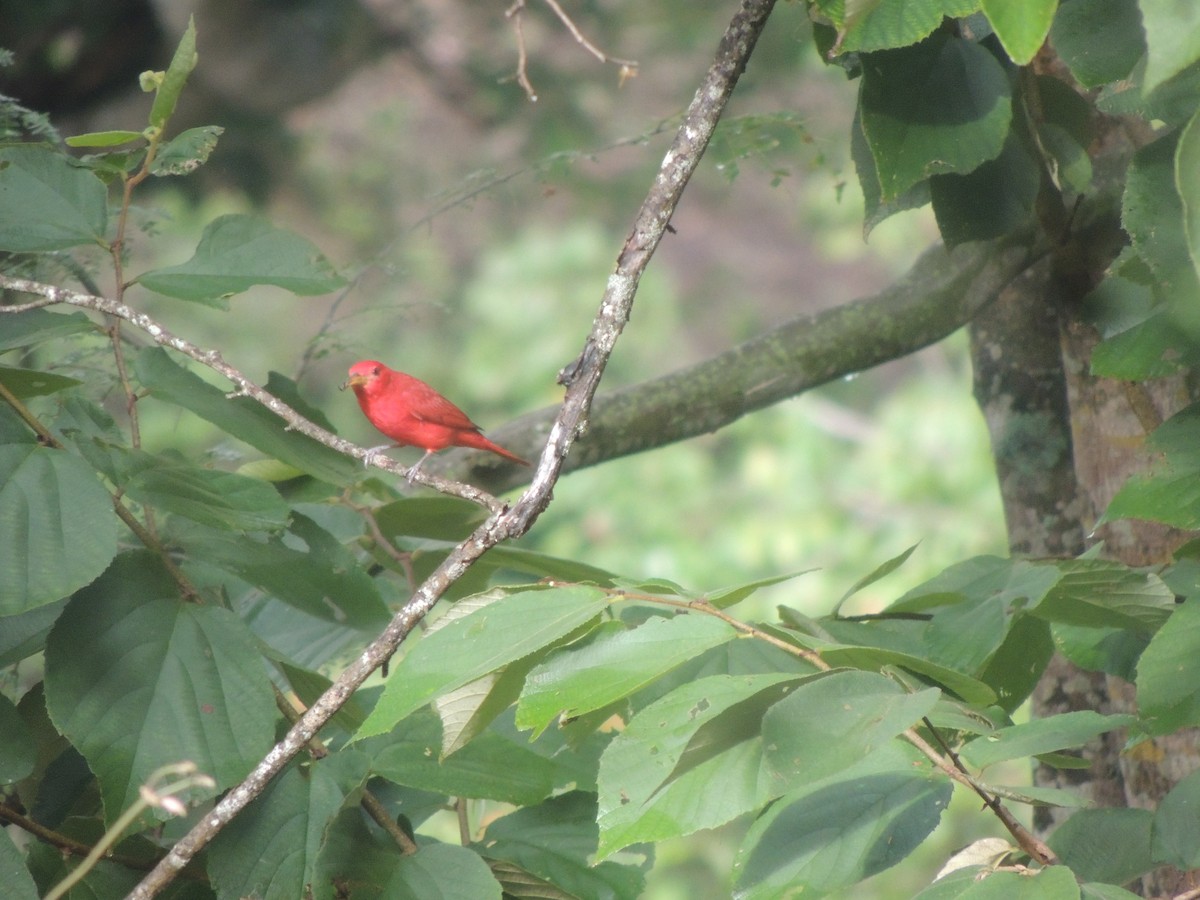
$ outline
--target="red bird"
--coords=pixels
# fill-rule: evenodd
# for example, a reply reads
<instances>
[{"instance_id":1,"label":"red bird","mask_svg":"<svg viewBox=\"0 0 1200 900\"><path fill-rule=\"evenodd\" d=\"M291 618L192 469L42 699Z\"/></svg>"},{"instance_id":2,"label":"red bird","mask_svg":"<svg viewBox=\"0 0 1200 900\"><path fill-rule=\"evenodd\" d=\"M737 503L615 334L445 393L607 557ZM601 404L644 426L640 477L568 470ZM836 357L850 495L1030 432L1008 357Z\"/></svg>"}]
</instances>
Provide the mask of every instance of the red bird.
<instances>
[{"instance_id":1,"label":"red bird","mask_svg":"<svg viewBox=\"0 0 1200 900\"><path fill-rule=\"evenodd\" d=\"M450 446L460 446L486 450L522 465L530 465L527 461L484 437L479 428L463 411L425 382L373 360L356 362L349 370L349 378L340 388L351 387L365 416L382 433L398 443L372 448L364 458L364 463L369 464L375 454L392 447L413 446L424 449L426 453L409 471L407 479L410 484L421 465L435 452Z\"/></svg>"}]
</instances>

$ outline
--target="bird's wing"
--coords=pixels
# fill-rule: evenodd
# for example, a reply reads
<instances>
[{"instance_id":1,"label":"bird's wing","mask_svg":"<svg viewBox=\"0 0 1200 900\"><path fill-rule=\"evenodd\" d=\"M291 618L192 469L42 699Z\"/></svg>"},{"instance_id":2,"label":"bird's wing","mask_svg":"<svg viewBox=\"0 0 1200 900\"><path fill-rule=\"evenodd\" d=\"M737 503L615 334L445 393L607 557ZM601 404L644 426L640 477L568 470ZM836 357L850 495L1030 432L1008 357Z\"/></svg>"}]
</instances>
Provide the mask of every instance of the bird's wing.
<instances>
[{"instance_id":1,"label":"bird's wing","mask_svg":"<svg viewBox=\"0 0 1200 900\"><path fill-rule=\"evenodd\" d=\"M458 407L431 387L418 381L407 387L406 391L411 402L411 415L416 420L457 430L479 431L479 427Z\"/></svg>"}]
</instances>

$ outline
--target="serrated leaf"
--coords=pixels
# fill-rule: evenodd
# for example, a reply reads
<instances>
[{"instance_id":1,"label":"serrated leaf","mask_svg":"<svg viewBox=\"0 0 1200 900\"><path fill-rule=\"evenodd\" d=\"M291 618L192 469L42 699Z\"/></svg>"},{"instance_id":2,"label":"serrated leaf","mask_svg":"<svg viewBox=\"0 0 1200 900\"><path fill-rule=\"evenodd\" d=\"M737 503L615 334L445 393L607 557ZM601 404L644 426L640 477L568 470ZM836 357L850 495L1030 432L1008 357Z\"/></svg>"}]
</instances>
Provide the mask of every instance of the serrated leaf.
<instances>
[{"instance_id":1,"label":"serrated leaf","mask_svg":"<svg viewBox=\"0 0 1200 900\"><path fill-rule=\"evenodd\" d=\"M529 749L526 740L515 741L487 730L450 757L441 757L442 734L439 720L432 711L422 710L405 718L403 727L395 729L387 738L370 744L381 748L373 756L372 771L394 783L453 796L495 800L521 805L538 803L550 795L554 786L554 768L545 758Z\"/></svg>"},{"instance_id":2,"label":"serrated leaf","mask_svg":"<svg viewBox=\"0 0 1200 900\"><path fill-rule=\"evenodd\" d=\"M382 886L380 896L392 898L416 898L434 900L501 900L501 887L479 855L471 849L440 843L431 843L421 847L417 853L400 857L390 877Z\"/></svg>"},{"instance_id":3,"label":"serrated leaf","mask_svg":"<svg viewBox=\"0 0 1200 900\"><path fill-rule=\"evenodd\" d=\"M959 754L971 767L981 769L999 762L1080 746L1097 735L1136 723L1136 717L1125 715L1102 715L1089 710L1085 710L1057 715L1005 728L971 741Z\"/></svg>"},{"instance_id":4,"label":"serrated leaf","mask_svg":"<svg viewBox=\"0 0 1200 900\"><path fill-rule=\"evenodd\" d=\"M646 876L640 868L609 860L591 864L597 845L597 809L595 796L579 791L573 791L498 818L489 824L483 840L477 846L480 853L490 860L503 860L516 865L575 897L584 898L629 898L643 896Z\"/></svg>"},{"instance_id":5,"label":"serrated leaf","mask_svg":"<svg viewBox=\"0 0 1200 900\"><path fill-rule=\"evenodd\" d=\"M1142 24L1146 37L1148 62L1142 91L1147 94L1163 83L1177 75L1200 59L1200 7L1188 0L1140 0L1139 5L1142 15Z\"/></svg>"},{"instance_id":6,"label":"serrated leaf","mask_svg":"<svg viewBox=\"0 0 1200 900\"><path fill-rule=\"evenodd\" d=\"M1155 813L1151 838L1152 857L1156 863L1171 865L1181 870L1200 868L1200 847L1196 840L1197 811L1200 807L1200 772L1193 772L1175 785L1161 801Z\"/></svg>"},{"instance_id":7,"label":"serrated leaf","mask_svg":"<svg viewBox=\"0 0 1200 900\"><path fill-rule=\"evenodd\" d=\"M1093 627L1113 627L1150 631L1160 626L1176 608L1174 593L1153 573L1135 571L1121 565L1103 560L1075 560L1061 563L1057 567L1061 577L1029 611L1036 616L1060 623Z\"/></svg>"},{"instance_id":8,"label":"serrated leaf","mask_svg":"<svg viewBox=\"0 0 1200 900\"><path fill-rule=\"evenodd\" d=\"M1074 0L1060 5L1051 28L1051 39L1055 49L1080 84L1088 89L1129 77L1135 65L1145 52L1145 40L1137 0Z\"/></svg>"},{"instance_id":9,"label":"serrated leaf","mask_svg":"<svg viewBox=\"0 0 1200 900\"><path fill-rule=\"evenodd\" d=\"M307 517L293 511L287 534L265 538L209 529L183 522L173 522L171 536L189 555L188 565L201 565L228 572L318 619L345 627L363 629L380 628L391 618L375 583L349 550L332 535Z\"/></svg>"},{"instance_id":10,"label":"serrated leaf","mask_svg":"<svg viewBox=\"0 0 1200 900\"><path fill-rule=\"evenodd\" d=\"M355 739L388 732L400 721L436 697L535 652L595 618L610 602L606 594L596 589L578 586L543 590L518 591L424 637L411 648L394 668L382 696Z\"/></svg>"},{"instance_id":11,"label":"serrated leaf","mask_svg":"<svg viewBox=\"0 0 1200 900\"><path fill-rule=\"evenodd\" d=\"M240 531L276 531L286 527L291 510L273 487L266 482L232 473L181 465L143 469L125 484L125 493L142 503L210 526Z\"/></svg>"},{"instance_id":12,"label":"serrated leaf","mask_svg":"<svg viewBox=\"0 0 1200 900\"><path fill-rule=\"evenodd\" d=\"M184 175L189 174L207 161L224 129L219 126L202 126L186 130L159 148L150 166L151 174L157 176Z\"/></svg>"},{"instance_id":13,"label":"serrated leaf","mask_svg":"<svg viewBox=\"0 0 1200 900\"><path fill-rule=\"evenodd\" d=\"M755 820L744 840L734 864L736 898L748 900L764 900L793 894L818 896L853 884L900 862L933 831L949 801L951 792L950 784L913 765L913 758L897 754L878 766L878 771L828 781L781 798Z\"/></svg>"},{"instance_id":14,"label":"serrated leaf","mask_svg":"<svg viewBox=\"0 0 1200 900\"><path fill-rule=\"evenodd\" d=\"M154 398L177 405L212 423L230 435L277 459L331 484L342 485L350 483L359 476L362 467L353 460L295 431L286 431L284 422L259 403L246 397L228 398L226 394L176 363L161 348L151 347L138 354L134 366L138 379Z\"/></svg>"},{"instance_id":15,"label":"serrated leaf","mask_svg":"<svg viewBox=\"0 0 1200 900\"><path fill-rule=\"evenodd\" d=\"M0 695L0 785L10 785L28 776L33 770L36 762L35 753L35 746L31 733L20 716L15 705L5 696Z\"/></svg>"},{"instance_id":16,"label":"serrated leaf","mask_svg":"<svg viewBox=\"0 0 1200 900\"><path fill-rule=\"evenodd\" d=\"M15 846L6 828L0 830L0 876L3 880L7 897L11 900L37 900L41 895L26 865L25 854Z\"/></svg>"},{"instance_id":17,"label":"serrated leaf","mask_svg":"<svg viewBox=\"0 0 1200 900\"><path fill-rule=\"evenodd\" d=\"M1154 636L1140 658L1137 669L1138 708L1143 716L1143 727L1152 735L1168 734L1181 728L1200 724L1200 599L1190 599L1180 605Z\"/></svg>"},{"instance_id":18,"label":"serrated leaf","mask_svg":"<svg viewBox=\"0 0 1200 900\"><path fill-rule=\"evenodd\" d=\"M207 852L207 871L220 895L231 897L301 898L316 884L328 883L328 875L319 872L319 855L334 816L359 792L368 774L369 757L355 750L342 749L317 762L291 766L268 784L262 796L241 813L217 836Z\"/></svg>"},{"instance_id":19,"label":"serrated leaf","mask_svg":"<svg viewBox=\"0 0 1200 900\"><path fill-rule=\"evenodd\" d=\"M179 602L178 587L153 556L145 551L122 554L99 580L75 595L54 626L46 645L46 700L51 719L86 758L99 783L107 822L111 822L137 798L139 786L160 766L189 759L215 779L217 792L240 781L273 743L276 716L273 697L254 639L239 619L226 609Z\"/></svg>"},{"instance_id":20,"label":"serrated leaf","mask_svg":"<svg viewBox=\"0 0 1200 900\"><path fill-rule=\"evenodd\" d=\"M43 448L35 444L0 444L0 546L4 547L5 562L0 567L0 615L14 615L60 599L97 578L117 553L117 523L110 496L88 466L81 460L65 451Z\"/></svg>"},{"instance_id":21,"label":"serrated leaf","mask_svg":"<svg viewBox=\"0 0 1200 900\"><path fill-rule=\"evenodd\" d=\"M1179 133L1173 132L1138 150L1130 164L1122 204L1122 223L1129 234L1134 248L1151 269L1162 293L1178 304L1193 304L1200 295L1200 287L1182 224L1184 220L1184 208L1176 184L1175 167Z\"/></svg>"},{"instance_id":22,"label":"serrated leaf","mask_svg":"<svg viewBox=\"0 0 1200 900\"><path fill-rule=\"evenodd\" d=\"M604 858L630 844L662 840L722 824L759 807L785 788L762 774L763 741L759 734L764 711L803 680L794 675L774 673L759 675L716 675L691 680L639 711L602 753L598 778L600 842L599 857Z\"/></svg>"},{"instance_id":23,"label":"serrated leaf","mask_svg":"<svg viewBox=\"0 0 1200 900\"><path fill-rule=\"evenodd\" d=\"M104 244L107 226L107 188L92 172L72 164L66 156L44 145L24 144L0 148L0 250L19 252L38 252L58 250L86 244Z\"/></svg>"},{"instance_id":24,"label":"serrated leaf","mask_svg":"<svg viewBox=\"0 0 1200 900\"><path fill-rule=\"evenodd\" d=\"M1062 860L1067 871L1084 880L1121 884L1129 882L1159 865L1151 856L1151 829L1154 817L1149 810L1128 808L1080 809L1059 826L1048 838L1048 844Z\"/></svg>"},{"instance_id":25,"label":"serrated leaf","mask_svg":"<svg viewBox=\"0 0 1200 900\"><path fill-rule=\"evenodd\" d=\"M967 242L996 238L1016 230L1031 218L1039 184L1040 163L1036 162L1016 136L1010 133L1004 142L1002 151L996 158L985 160L970 172L934 174L929 179L929 192L940 233L947 245L954 246Z\"/></svg>"},{"instance_id":26,"label":"serrated leaf","mask_svg":"<svg viewBox=\"0 0 1200 900\"><path fill-rule=\"evenodd\" d=\"M1010 81L998 62L985 48L966 40L937 34L916 46L872 54L864 60L863 84L860 95L861 125L877 169L883 202L891 202L931 175L949 173L967 173L1001 153L1012 117Z\"/></svg>"},{"instance_id":27,"label":"serrated leaf","mask_svg":"<svg viewBox=\"0 0 1200 900\"><path fill-rule=\"evenodd\" d=\"M833 667L846 667L877 672L886 667L897 666L926 677L940 684L968 703L982 707L996 703L996 694L989 686L978 680L919 656L894 650L865 646L834 646L821 649L821 657Z\"/></svg>"},{"instance_id":28,"label":"serrated leaf","mask_svg":"<svg viewBox=\"0 0 1200 900\"><path fill-rule=\"evenodd\" d=\"M685 614L669 618L655 617L636 628L602 636L578 649L560 651L531 671L517 708L517 726L539 732L561 713L576 716L599 709L644 687L662 675L712 647L736 638L736 632L729 624L710 616Z\"/></svg>"},{"instance_id":29,"label":"serrated leaf","mask_svg":"<svg viewBox=\"0 0 1200 900\"><path fill-rule=\"evenodd\" d=\"M864 758L916 723L933 708L941 693L933 688L910 694L890 679L875 673L850 670L828 673L801 685L767 711L763 719L762 734L764 744L763 768L782 782L794 785L812 782L836 773ZM819 730L811 727L813 722L821 722Z\"/></svg>"},{"instance_id":30,"label":"serrated leaf","mask_svg":"<svg viewBox=\"0 0 1200 900\"><path fill-rule=\"evenodd\" d=\"M239 214L229 214L217 218L206 227L193 257L184 264L143 272L134 280L150 290L180 299L211 304L259 285L273 285L300 295L315 295L331 292L345 285L345 281L310 241L256 217Z\"/></svg>"}]
</instances>

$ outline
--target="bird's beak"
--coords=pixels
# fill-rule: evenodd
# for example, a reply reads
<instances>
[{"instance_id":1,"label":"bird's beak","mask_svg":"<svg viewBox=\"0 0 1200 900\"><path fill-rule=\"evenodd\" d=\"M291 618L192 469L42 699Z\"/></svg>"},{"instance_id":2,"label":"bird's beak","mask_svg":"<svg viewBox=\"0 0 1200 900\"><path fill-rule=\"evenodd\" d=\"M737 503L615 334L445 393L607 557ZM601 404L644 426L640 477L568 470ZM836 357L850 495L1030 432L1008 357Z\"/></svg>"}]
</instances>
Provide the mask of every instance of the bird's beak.
<instances>
[{"instance_id":1,"label":"bird's beak","mask_svg":"<svg viewBox=\"0 0 1200 900\"><path fill-rule=\"evenodd\" d=\"M343 391L348 388L358 387L367 383L368 379L364 376L360 374L351 375L351 376L339 386L339 390Z\"/></svg>"}]
</instances>

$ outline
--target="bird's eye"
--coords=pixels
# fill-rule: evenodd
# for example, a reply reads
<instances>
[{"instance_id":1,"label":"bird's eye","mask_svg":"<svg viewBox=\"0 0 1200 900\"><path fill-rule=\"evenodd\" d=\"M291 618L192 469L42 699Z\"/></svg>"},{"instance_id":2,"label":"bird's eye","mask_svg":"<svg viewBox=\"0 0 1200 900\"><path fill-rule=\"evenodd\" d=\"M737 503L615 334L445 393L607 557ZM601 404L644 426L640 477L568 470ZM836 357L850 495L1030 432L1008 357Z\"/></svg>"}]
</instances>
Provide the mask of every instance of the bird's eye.
<instances>
[{"instance_id":1,"label":"bird's eye","mask_svg":"<svg viewBox=\"0 0 1200 900\"><path fill-rule=\"evenodd\" d=\"M379 366L376 366L372 368L372 374L373 376L377 376L379 375L381 370Z\"/></svg>"}]
</instances>

